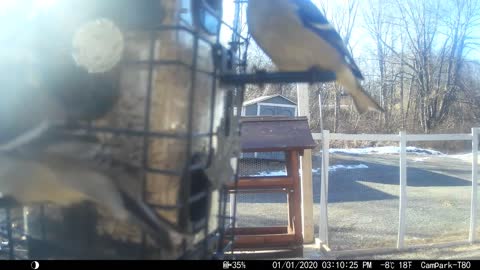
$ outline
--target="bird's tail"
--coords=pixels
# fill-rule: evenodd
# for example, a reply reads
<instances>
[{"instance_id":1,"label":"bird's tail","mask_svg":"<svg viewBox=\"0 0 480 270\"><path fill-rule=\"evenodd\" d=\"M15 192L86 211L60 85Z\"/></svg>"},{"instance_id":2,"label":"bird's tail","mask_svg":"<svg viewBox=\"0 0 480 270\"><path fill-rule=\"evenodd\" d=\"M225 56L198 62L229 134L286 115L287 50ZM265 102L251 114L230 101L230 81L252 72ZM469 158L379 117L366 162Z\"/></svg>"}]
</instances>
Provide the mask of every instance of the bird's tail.
<instances>
[{"instance_id":1,"label":"bird's tail","mask_svg":"<svg viewBox=\"0 0 480 270\"><path fill-rule=\"evenodd\" d=\"M352 72L348 68L344 68L339 72L337 72L337 79L340 84L345 88L348 93L352 98L355 106L357 110L360 114L366 113L366 112L371 110L380 112L384 113L384 109L371 97L369 93L364 90L360 83L355 77Z\"/></svg>"}]
</instances>

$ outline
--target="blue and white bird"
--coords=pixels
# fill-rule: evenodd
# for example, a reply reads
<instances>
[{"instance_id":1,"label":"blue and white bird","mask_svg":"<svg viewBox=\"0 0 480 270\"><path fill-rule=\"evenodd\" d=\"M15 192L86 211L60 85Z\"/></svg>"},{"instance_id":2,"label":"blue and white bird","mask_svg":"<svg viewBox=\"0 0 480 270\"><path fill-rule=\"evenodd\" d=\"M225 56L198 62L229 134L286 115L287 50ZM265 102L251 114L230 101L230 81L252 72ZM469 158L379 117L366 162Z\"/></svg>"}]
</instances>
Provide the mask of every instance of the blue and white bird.
<instances>
[{"instance_id":1,"label":"blue and white bird","mask_svg":"<svg viewBox=\"0 0 480 270\"><path fill-rule=\"evenodd\" d=\"M363 88L359 81L364 79L362 74L339 34L315 5L309 0L249 0L247 11L247 18L249 30L255 41L272 60L280 71L305 71L313 68L335 72L338 83L344 87L347 92L353 99L356 109L361 114L371 110L383 112L381 107Z\"/></svg>"}]
</instances>

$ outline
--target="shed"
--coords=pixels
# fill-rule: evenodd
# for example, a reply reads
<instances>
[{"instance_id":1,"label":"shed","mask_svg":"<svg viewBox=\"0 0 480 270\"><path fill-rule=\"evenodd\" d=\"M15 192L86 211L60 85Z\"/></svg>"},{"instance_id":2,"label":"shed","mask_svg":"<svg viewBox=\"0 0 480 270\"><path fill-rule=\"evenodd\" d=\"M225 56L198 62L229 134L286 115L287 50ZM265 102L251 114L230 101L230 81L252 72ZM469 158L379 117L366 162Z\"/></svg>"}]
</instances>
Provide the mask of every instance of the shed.
<instances>
[{"instance_id":1,"label":"shed","mask_svg":"<svg viewBox=\"0 0 480 270\"><path fill-rule=\"evenodd\" d=\"M263 96L244 102L242 109L242 116L284 116L293 117L297 116L297 103L289 99L282 95L276 94L278 95Z\"/></svg>"}]
</instances>

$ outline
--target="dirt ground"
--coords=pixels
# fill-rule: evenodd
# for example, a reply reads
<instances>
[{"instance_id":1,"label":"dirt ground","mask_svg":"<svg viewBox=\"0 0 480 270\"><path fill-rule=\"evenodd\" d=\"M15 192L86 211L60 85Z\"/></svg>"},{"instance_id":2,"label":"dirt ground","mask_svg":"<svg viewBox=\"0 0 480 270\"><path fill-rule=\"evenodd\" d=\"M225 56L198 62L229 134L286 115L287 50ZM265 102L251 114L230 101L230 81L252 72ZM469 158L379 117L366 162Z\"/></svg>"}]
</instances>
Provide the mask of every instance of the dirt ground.
<instances>
[{"instance_id":1,"label":"dirt ground","mask_svg":"<svg viewBox=\"0 0 480 270\"><path fill-rule=\"evenodd\" d=\"M434 248L422 249L415 250L407 252L392 253L379 255L359 256L352 256L338 257L335 259L340 259L367 260L371 259L376 260L386 260L390 259L407 260L427 259L436 260L480 260L480 244L476 244L474 245L463 245L455 247Z\"/></svg>"}]
</instances>

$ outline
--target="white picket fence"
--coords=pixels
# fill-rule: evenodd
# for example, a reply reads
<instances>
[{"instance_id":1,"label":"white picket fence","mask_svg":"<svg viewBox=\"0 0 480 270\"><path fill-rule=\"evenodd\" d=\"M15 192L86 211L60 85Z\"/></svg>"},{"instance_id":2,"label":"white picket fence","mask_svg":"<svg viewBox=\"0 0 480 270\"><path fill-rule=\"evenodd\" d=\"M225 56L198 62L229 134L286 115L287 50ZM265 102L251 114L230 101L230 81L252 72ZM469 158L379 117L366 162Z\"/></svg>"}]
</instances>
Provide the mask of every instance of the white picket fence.
<instances>
[{"instance_id":1,"label":"white picket fence","mask_svg":"<svg viewBox=\"0 0 480 270\"><path fill-rule=\"evenodd\" d=\"M477 222L477 211L478 167L477 163L478 159L478 148L480 128L472 128L471 134L429 134L425 135L411 134L404 132L398 134L343 134L331 133L327 130L322 133L313 133L314 140L322 141L322 167L320 201L319 239L322 246L328 248L329 244L328 219L328 188L329 148L331 140L354 141L383 141L398 142L400 149L400 159L399 166L400 170L399 213L399 218L398 235L396 249L403 249L407 248L405 245L406 211L408 199L407 188L407 142L432 141L472 141L472 176L470 218L469 238L464 240L471 243L475 242L477 238L476 232Z\"/></svg>"}]
</instances>

